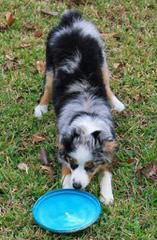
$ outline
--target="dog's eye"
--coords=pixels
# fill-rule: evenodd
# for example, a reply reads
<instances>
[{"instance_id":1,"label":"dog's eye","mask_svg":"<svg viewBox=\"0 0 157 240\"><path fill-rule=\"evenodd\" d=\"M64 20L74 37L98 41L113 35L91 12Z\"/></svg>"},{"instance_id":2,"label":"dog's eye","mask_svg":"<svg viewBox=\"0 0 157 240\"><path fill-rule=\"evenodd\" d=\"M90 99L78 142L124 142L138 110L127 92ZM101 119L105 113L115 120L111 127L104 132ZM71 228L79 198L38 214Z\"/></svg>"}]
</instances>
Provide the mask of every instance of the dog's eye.
<instances>
[{"instance_id":1,"label":"dog's eye","mask_svg":"<svg viewBox=\"0 0 157 240\"><path fill-rule=\"evenodd\" d=\"M95 167L94 169L94 164L91 162L90 162L86 164L84 168L86 171L94 171Z\"/></svg>"},{"instance_id":2,"label":"dog's eye","mask_svg":"<svg viewBox=\"0 0 157 240\"><path fill-rule=\"evenodd\" d=\"M69 156L66 157L68 163L69 163L72 170L76 169L78 166L78 165L74 159L73 159Z\"/></svg>"},{"instance_id":3,"label":"dog's eye","mask_svg":"<svg viewBox=\"0 0 157 240\"><path fill-rule=\"evenodd\" d=\"M74 163L70 163L71 169L75 170L78 166L78 164Z\"/></svg>"}]
</instances>

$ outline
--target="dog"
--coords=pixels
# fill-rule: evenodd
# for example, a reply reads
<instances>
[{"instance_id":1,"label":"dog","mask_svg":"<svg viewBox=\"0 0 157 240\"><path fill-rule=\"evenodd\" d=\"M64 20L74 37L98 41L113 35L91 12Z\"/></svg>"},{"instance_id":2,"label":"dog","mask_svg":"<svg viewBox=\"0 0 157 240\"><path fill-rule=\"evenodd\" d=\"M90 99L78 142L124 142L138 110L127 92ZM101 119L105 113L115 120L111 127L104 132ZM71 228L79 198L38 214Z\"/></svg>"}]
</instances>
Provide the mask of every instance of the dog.
<instances>
[{"instance_id":1,"label":"dog","mask_svg":"<svg viewBox=\"0 0 157 240\"><path fill-rule=\"evenodd\" d=\"M102 41L100 34L96 27L91 23L83 19L82 14L75 10L68 10L63 15L58 26L52 29L48 35L46 47L46 57L45 86L39 103L35 108L35 116L41 118L44 113L48 111L48 102L52 99L56 116L59 135L59 145L58 158L62 165L62 188L85 189L88 185L95 174L99 172L100 176L100 198L103 203L107 205L113 203L112 182L112 175L111 170L115 152L117 145L111 111L111 107L120 112L124 109L124 105L113 93L109 84L110 76Z\"/></svg>"}]
</instances>

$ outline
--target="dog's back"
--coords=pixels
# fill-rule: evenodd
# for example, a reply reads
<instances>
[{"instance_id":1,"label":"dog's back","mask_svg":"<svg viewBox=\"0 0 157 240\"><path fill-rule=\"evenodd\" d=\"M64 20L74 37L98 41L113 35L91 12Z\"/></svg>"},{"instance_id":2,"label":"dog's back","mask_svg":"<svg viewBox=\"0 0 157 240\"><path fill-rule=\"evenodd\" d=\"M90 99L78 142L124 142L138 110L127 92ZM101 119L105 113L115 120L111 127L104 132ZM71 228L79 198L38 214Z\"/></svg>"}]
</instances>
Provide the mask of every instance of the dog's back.
<instances>
[{"instance_id":1,"label":"dog's back","mask_svg":"<svg viewBox=\"0 0 157 240\"><path fill-rule=\"evenodd\" d=\"M95 92L94 95L98 95L102 98L105 98L105 93L103 85L102 73L102 69L106 61L102 48L102 44L99 32L97 30L93 24L84 20L79 12L75 11L67 11L63 16L58 26L49 33L47 44L47 68L53 70L54 74L54 87L53 100L55 108L57 113L61 106L62 101L71 98L70 93L74 96L76 93L80 85L89 88L88 91L89 91L95 88ZM75 85L75 91L69 91L69 94L66 93L69 88L74 90Z\"/></svg>"}]
</instances>

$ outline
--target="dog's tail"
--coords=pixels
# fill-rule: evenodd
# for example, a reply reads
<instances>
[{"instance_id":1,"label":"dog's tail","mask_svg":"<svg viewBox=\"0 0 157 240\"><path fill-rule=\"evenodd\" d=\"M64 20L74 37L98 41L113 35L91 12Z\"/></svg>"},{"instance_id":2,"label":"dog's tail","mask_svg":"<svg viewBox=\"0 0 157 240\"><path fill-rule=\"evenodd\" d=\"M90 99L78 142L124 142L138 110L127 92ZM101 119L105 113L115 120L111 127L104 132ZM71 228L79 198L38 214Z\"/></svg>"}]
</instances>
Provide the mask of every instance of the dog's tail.
<instances>
[{"instance_id":1,"label":"dog's tail","mask_svg":"<svg viewBox=\"0 0 157 240\"><path fill-rule=\"evenodd\" d=\"M82 15L79 11L75 10L66 10L63 15L61 19L61 25L68 26L72 24L72 23L81 19L82 19Z\"/></svg>"}]
</instances>

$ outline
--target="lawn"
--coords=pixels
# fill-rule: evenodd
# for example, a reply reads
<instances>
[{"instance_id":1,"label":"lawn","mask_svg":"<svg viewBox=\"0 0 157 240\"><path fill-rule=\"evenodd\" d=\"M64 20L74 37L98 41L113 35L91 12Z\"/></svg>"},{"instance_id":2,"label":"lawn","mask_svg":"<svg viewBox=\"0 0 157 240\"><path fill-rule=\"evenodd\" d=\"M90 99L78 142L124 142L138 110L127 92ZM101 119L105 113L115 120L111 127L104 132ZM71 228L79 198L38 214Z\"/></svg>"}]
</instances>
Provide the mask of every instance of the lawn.
<instances>
[{"instance_id":1,"label":"lawn","mask_svg":"<svg viewBox=\"0 0 157 240\"><path fill-rule=\"evenodd\" d=\"M6 29L1 29L0 38L0 141L0 239L4 240L23 239L37 240L41 239L48 240L52 239L77 240L153 240L157 239L157 182L149 180L138 174L138 169L147 166L149 162L157 160L157 65L157 5L155 0L123 1L100 0L92 1L88 0L76 1L22 0L0 0L0 23L5 21L6 12L12 12L15 20L11 26ZM61 187L60 180L60 169L56 157L57 150L55 117L52 107L42 120L37 120L33 115L33 111L42 88L43 75L37 71L36 62L45 60L45 42L48 30L58 22L59 17L68 6L76 7L82 11L87 19L93 21L101 32L106 46L109 66L113 77L111 84L114 91L126 105L126 110L120 114L113 112L119 146L119 150L117 154L118 163L113 172L113 184L115 201L113 206L104 207L100 218L96 223L86 230L75 234L63 235L52 234L41 229L35 224L32 218L31 208L35 201L43 194L49 190ZM53 171L53 179L51 179L43 168L39 159L40 148L46 149L49 157L52 161ZM99 187L96 179L88 189L99 198ZM43 141L37 143L32 140L33 134L40 134L44 135ZM27 171L18 169L18 163L26 163ZM53 16L42 14L42 10L53 12Z\"/></svg>"}]
</instances>

